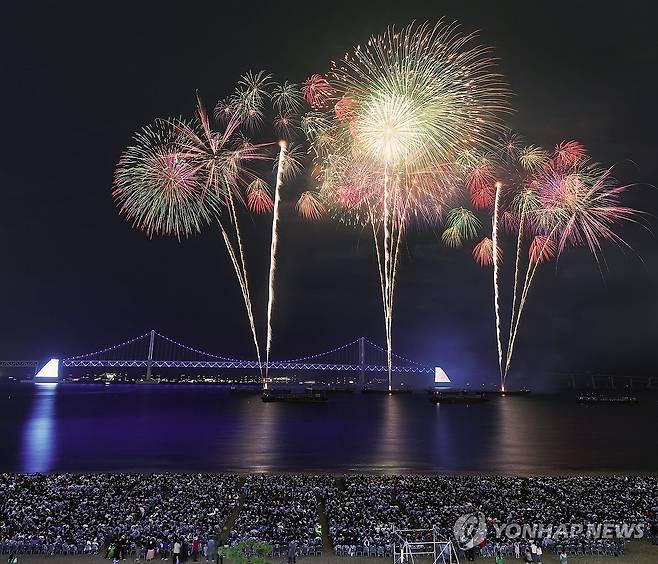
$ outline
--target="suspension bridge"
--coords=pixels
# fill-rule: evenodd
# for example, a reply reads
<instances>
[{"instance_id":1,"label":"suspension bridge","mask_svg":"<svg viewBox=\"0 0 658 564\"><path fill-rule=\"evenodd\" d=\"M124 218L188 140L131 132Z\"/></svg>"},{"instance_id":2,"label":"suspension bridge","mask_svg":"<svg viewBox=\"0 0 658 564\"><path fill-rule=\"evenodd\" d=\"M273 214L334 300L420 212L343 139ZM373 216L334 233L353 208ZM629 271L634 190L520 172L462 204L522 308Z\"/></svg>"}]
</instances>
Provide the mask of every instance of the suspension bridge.
<instances>
[{"instance_id":1,"label":"suspension bridge","mask_svg":"<svg viewBox=\"0 0 658 564\"><path fill-rule=\"evenodd\" d=\"M156 331L152 330L144 334L112 346L88 353L61 359L52 365L48 378L56 376L60 365L67 368L145 368L147 380L151 378L153 369L229 369L260 370L261 366L258 361L234 358L201 350L175 340ZM360 385L365 383L367 373L386 373L388 369L386 350L362 336L348 343L326 351L294 359L269 361L268 370L297 371L346 371L358 373ZM435 374L436 369L393 353L392 371L397 374ZM35 361L5 361L4 365L17 367L16 362L24 363L20 366L37 366ZM40 376L44 369L39 372Z\"/></svg>"}]
</instances>

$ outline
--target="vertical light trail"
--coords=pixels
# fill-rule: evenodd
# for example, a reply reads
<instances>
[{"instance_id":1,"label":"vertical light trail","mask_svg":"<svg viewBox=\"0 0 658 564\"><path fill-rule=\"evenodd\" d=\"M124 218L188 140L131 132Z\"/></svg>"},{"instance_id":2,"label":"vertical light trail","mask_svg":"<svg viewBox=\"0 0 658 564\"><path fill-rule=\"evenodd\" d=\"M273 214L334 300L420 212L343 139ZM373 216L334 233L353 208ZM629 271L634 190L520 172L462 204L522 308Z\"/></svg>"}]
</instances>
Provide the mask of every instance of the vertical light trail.
<instances>
[{"instance_id":1,"label":"vertical light trail","mask_svg":"<svg viewBox=\"0 0 658 564\"><path fill-rule=\"evenodd\" d=\"M248 316L251 332L255 347L258 362L262 378L262 363L261 354L256 331L252 305L246 277L246 271L243 264L241 268L232 243L223 225L220 220L219 224L223 239L235 271L238 280Z\"/></svg>"},{"instance_id":2,"label":"vertical light trail","mask_svg":"<svg viewBox=\"0 0 658 564\"><path fill-rule=\"evenodd\" d=\"M287 144L285 140L281 140L279 143L280 148L278 160L274 200L272 227L268 293L267 322L266 361L264 384L264 389L267 389L267 382L272 339L272 315L274 299L274 291L277 249L278 249L278 227L280 215L280 190L283 183L283 172L285 157L287 149Z\"/></svg>"},{"instance_id":3,"label":"vertical light trail","mask_svg":"<svg viewBox=\"0 0 658 564\"><path fill-rule=\"evenodd\" d=\"M243 245L234 202L232 193L229 189L228 193L229 207L231 214L232 220L235 230L239 254L241 270L242 271L241 284L243 291L243 295L256 351L259 368L262 378L263 370L261 354L254 320L252 303L250 297L249 284ZM240 281L240 276L237 265L235 265L236 273Z\"/></svg>"},{"instance_id":4,"label":"vertical light trail","mask_svg":"<svg viewBox=\"0 0 658 564\"><path fill-rule=\"evenodd\" d=\"M529 262L522 293L520 301L516 320L514 324L514 328L510 338L510 343L507 354L507 358L505 370L505 375L506 375L510 365L516 337L522 314L527 298L528 293L535 275L537 267L538 267L542 257L558 226L554 227L546 238L536 258L537 260L533 262L532 260Z\"/></svg>"},{"instance_id":5,"label":"vertical light trail","mask_svg":"<svg viewBox=\"0 0 658 564\"><path fill-rule=\"evenodd\" d=\"M516 310L519 272L522 244L525 215L525 207L526 203L524 198L520 211L517 241L513 293L513 300L510 321L505 368L503 373L503 377L506 378L510 363L511 357L511 350L513 346L512 337L514 329Z\"/></svg>"},{"instance_id":6,"label":"vertical light trail","mask_svg":"<svg viewBox=\"0 0 658 564\"><path fill-rule=\"evenodd\" d=\"M493 256L493 275L494 297L494 304L496 327L496 331L499 367L501 381L501 390L505 391L505 381L503 371L503 358L500 325L499 296L498 271L498 214L501 188L502 184L497 181L495 185L496 189L494 207L492 230Z\"/></svg>"},{"instance_id":7,"label":"vertical light trail","mask_svg":"<svg viewBox=\"0 0 658 564\"><path fill-rule=\"evenodd\" d=\"M392 392L392 322L391 285L391 235L390 231L392 227L389 223L389 192L388 161L385 159L384 166L384 271L384 283L385 291L383 296L385 317L385 325L387 348L388 386L388 391Z\"/></svg>"}]
</instances>

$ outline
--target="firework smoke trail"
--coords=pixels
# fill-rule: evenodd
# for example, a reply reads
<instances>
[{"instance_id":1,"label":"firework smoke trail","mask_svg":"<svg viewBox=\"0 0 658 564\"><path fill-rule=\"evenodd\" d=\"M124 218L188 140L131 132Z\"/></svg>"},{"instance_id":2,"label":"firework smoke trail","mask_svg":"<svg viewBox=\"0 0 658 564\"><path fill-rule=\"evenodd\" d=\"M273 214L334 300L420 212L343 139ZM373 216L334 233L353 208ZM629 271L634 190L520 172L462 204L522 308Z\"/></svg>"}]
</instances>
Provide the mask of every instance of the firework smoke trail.
<instances>
[{"instance_id":1,"label":"firework smoke trail","mask_svg":"<svg viewBox=\"0 0 658 564\"><path fill-rule=\"evenodd\" d=\"M287 147L287 142L283 140L279 142L280 149L278 161L274 199L274 204L272 226L271 247L269 277L268 292L267 323L266 361L264 385L264 389L267 389L267 378L269 370L269 363L272 339L272 315L275 290L274 286L275 280L276 262L276 258L278 246L278 227L280 215L280 191L283 181L283 170Z\"/></svg>"},{"instance_id":2,"label":"firework smoke trail","mask_svg":"<svg viewBox=\"0 0 658 564\"><path fill-rule=\"evenodd\" d=\"M503 356L501 339L499 301L498 266L499 262L498 243L498 216L501 187L501 182L496 182L495 186L496 190L495 194L493 218L492 231L493 255L493 276L494 298L494 304L496 328L497 346L498 352L499 366L501 381L501 390L505 391L505 382L503 374Z\"/></svg>"}]
</instances>

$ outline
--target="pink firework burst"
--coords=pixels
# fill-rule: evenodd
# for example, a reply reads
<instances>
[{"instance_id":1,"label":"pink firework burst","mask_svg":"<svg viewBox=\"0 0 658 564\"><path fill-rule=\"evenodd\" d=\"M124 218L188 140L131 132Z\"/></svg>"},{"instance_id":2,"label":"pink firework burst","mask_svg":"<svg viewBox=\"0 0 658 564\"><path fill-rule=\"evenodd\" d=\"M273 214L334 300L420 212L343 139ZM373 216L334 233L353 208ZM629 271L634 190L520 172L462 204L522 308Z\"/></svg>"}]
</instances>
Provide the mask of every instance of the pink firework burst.
<instances>
[{"instance_id":1,"label":"pink firework burst","mask_svg":"<svg viewBox=\"0 0 658 564\"><path fill-rule=\"evenodd\" d=\"M342 122L351 122L355 119L357 115L356 110L356 102L350 97L344 94L336 103L334 107L335 114L338 119Z\"/></svg>"},{"instance_id":2,"label":"pink firework burst","mask_svg":"<svg viewBox=\"0 0 658 564\"><path fill-rule=\"evenodd\" d=\"M301 217L310 220L319 220L325 213L325 208L314 193L309 191L305 191L300 196L296 204L296 208Z\"/></svg>"},{"instance_id":3,"label":"pink firework burst","mask_svg":"<svg viewBox=\"0 0 658 564\"><path fill-rule=\"evenodd\" d=\"M326 78L318 74L313 74L302 84L302 91L306 100L313 108L318 109L323 107L333 92L332 88Z\"/></svg>"},{"instance_id":4,"label":"pink firework burst","mask_svg":"<svg viewBox=\"0 0 658 564\"><path fill-rule=\"evenodd\" d=\"M364 199L362 192L357 186L345 186L337 189L337 199L341 207L349 210L357 208L361 205Z\"/></svg>"},{"instance_id":5,"label":"pink firework burst","mask_svg":"<svg viewBox=\"0 0 658 564\"><path fill-rule=\"evenodd\" d=\"M545 223L555 231L558 243L557 251L561 253L568 244L576 246L585 245L598 260L600 254L602 242L606 240L618 244L627 245L617 232L616 226L625 221L634 221L638 214L637 210L621 205L621 196L628 187L619 185L612 175L612 171L593 163L585 156L579 156L577 161L569 160L565 166L563 158L558 156L544 168L539 179L540 197L546 219Z\"/></svg>"},{"instance_id":6,"label":"pink firework burst","mask_svg":"<svg viewBox=\"0 0 658 564\"><path fill-rule=\"evenodd\" d=\"M529 248L529 258L531 262L540 264L552 260L555 256L557 250L557 246L555 242L547 237L542 235L538 235L533 238Z\"/></svg>"},{"instance_id":7,"label":"pink firework burst","mask_svg":"<svg viewBox=\"0 0 658 564\"><path fill-rule=\"evenodd\" d=\"M271 212L274 206L267 184L261 179L255 179L248 188L247 199L247 207L252 213L263 214Z\"/></svg>"},{"instance_id":8,"label":"pink firework burst","mask_svg":"<svg viewBox=\"0 0 658 564\"><path fill-rule=\"evenodd\" d=\"M488 162L483 162L469 171L464 182L470 193L471 201L475 208L481 208L490 207L493 203L495 192L495 172L493 166Z\"/></svg>"},{"instance_id":9,"label":"pink firework burst","mask_svg":"<svg viewBox=\"0 0 658 564\"><path fill-rule=\"evenodd\" d=\"M562 142L555 147L554 152L554 157L558 166L565 167L571 167L575 166L584 159L587 158L587 150L584 145L577 141L572 140Z\"/></svg>"},{"instance_id":10,"label":"pink firework burst","mask_svg":"<svg viewBox=\"0 0 658 564\"><path fill-rule=\"evenodd\" d=\"M485 237L474 246L472 254L475 261L482 267L493 265L493 243L492 239ZM497 251L498 261L501 262L503 254L500 246L498 246Z\"/></svg>"}]
</instances>

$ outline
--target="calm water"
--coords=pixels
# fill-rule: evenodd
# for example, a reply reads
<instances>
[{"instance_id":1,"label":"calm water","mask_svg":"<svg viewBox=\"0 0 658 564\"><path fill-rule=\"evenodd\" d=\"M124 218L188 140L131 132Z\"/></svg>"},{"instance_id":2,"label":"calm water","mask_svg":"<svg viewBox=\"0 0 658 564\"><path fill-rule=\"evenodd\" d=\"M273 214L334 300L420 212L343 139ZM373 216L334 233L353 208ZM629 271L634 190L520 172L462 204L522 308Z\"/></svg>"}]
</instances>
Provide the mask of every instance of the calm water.
<instances>
[{"instance_id":1,"label":"calm water","mask_svg":"<svg viewBox=\"0 0 658 564\"><path fill-rule=\"evenodd\" d=\"M27 385L0 387L0 471L41 472L68 471L107 471L344 472L424 472L557 473L608 472L658 473L658 402L655 396L643 396L638 406L579 406L572 397L518 397L496 398L483 405L432 405L422 393L407 396L335 395L324 405L262 403L259 397L228 393L224 388L199 386L59 385L54 387Z\"/></svg>"}]
</instances>

